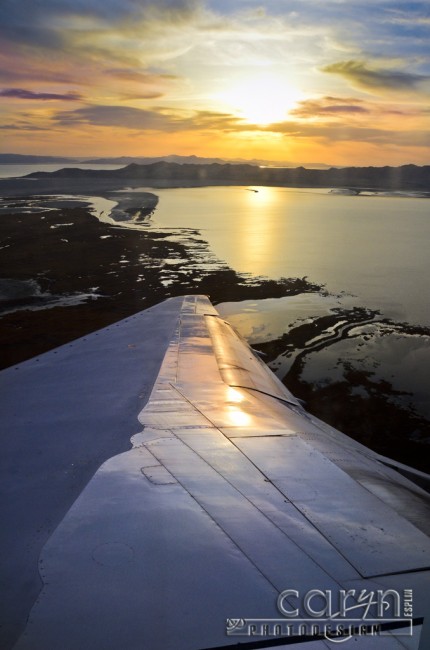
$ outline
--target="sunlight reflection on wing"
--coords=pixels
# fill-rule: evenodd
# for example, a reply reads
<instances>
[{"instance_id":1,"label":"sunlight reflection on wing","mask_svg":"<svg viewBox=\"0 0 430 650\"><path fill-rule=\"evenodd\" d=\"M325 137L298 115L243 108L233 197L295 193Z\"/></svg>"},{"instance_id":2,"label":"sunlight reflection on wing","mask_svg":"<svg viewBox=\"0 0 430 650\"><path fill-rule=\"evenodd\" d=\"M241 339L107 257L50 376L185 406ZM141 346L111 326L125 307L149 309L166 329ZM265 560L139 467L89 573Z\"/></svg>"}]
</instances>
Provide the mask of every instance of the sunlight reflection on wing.
<instances>
[{"instance_id":1,"label":"sunlight reflection on wing","mask_svg":"<svg viewBox=\"0 0 430 650\"><path fill-rule=\"evenodd\" d=\"M244 397L241 392L235 388L230 386L228 386L227 391L227 401L230 403L239 403L243 401Z\"/></svg>"},{"instance_id":2,"label":"sunlight reflection on wing","mask_svg":"<svg viewBox=\"0 0 430 650\"><path fill-rule=\"evenodd\" d=\"M233 426L241 426L239 427L249 426L251 422L251 416L247 413L243 411L238 407L230 407L228 414L229 417Z\"/></svg>"}]
</instances>

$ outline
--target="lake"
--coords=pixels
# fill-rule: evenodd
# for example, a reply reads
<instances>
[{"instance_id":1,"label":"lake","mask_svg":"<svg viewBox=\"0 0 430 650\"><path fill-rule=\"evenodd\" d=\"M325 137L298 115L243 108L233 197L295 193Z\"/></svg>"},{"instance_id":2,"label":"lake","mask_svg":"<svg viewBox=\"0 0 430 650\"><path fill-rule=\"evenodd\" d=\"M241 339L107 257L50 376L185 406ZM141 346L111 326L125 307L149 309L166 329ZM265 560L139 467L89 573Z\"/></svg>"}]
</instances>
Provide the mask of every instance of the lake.
<instances>
[{"instance_id":1,"label":"lake","mask_svg":"<svg viewBox=\"0 0 430 650\"><path fill-rule=\"evenodd\" d=\"M204 188L156 190L160 198L152 223L155 228L192 228L200 231L216 256L238 272L271 278L307 276L311 282L325 285L329 292L347 292L355 295L360 303L372 309L379 309L386 317L430 326L430 257L429 252L430 230L430 202L426 199L388 196L348 196L332 194L327 190L266 187L206 187Z\"/></svg>"}]
</instances>

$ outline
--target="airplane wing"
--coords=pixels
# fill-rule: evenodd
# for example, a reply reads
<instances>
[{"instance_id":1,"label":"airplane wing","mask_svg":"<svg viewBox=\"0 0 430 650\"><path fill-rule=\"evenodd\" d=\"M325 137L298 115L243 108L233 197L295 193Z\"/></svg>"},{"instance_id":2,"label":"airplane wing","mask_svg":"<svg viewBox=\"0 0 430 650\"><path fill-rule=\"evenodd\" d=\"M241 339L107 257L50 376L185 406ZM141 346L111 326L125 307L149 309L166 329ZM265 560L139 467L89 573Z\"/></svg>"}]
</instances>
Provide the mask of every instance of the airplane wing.
<instances>
[{"instance_id":1,"label":"airplane wing","mask_svg":"<svg viewBox=\"0 0 430 650\"><path fill-rule=\"evenodd\" d=\"M341 641L356 649L427 649L430 645L430 611L428 600L430 582L429 497L423 488L429 477L381 457L306 412L303 407L202 295L172 298L107 328L0 373L3 415L2 502L2 648L20 650L184 650L284 647L323 650Z\"/></svg>"}]
</instances>

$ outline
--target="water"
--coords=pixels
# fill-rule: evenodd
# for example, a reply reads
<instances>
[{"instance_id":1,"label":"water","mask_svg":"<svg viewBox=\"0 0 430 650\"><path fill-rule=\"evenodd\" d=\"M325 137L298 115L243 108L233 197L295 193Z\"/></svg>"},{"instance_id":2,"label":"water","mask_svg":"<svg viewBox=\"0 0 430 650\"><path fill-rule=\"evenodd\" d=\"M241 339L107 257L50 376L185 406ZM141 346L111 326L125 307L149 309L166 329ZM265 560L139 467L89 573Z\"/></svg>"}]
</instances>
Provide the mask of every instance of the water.
<instances>
[{"instance_id":1,"label":"water","mask_svg":"<svg viewBox=\"0 0 430 650\"><path fill-rule=\"evenodd\" d=\"M206 188L156 190L160 200L153 218L153 228L194 228L200 230L216 256L238 272L271 278L308 276L309 281L325 285L328 291L334 293L346 292L357 297L357 304L380 310L387 318L430 326L430 256L427 251L430 238L430 201L422 198L383 196L350 196L330 194L328 190L258 187L204 187Z\"/></svg>"}]
</instances>

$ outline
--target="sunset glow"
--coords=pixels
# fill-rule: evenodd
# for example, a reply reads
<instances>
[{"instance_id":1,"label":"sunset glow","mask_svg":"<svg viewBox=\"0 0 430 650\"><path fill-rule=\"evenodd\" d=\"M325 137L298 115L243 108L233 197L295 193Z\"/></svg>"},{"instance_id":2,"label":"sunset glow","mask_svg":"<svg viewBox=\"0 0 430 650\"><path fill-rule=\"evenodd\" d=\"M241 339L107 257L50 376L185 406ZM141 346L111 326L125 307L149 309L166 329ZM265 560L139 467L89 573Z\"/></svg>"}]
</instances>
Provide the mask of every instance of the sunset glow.
<instances>
[{"instance_id":1,"label":"sunset glow","mask_svg":"<svg viewBox=\"0 0 430 650\"><path fill-rule=\"evenodd\" d=\"M237 81L234 86L220 96L232 111L236 111L238 116L250 124L261 126L265 126L285 120L290 109L296 107L300 95L287 79L267 73L261 72L260 73Z\"/></svg>"},{"instance_id":2,"label":"sunset glow","mask_svg":"<svg viewBox=\"0 0 430 650\"><path fill-rule=\"evenodd\" d=\"M336 0L286 0L227 2L223 0L141 0L73 2L69 0L42 2L7 0L2 4L0 27L0 78L2 150L8 152L73 156L161 156L170 154L210 156L228 159L255 159L290 164L322 163L340 165L428 164L430 72L428 4L424 2Z\"/></svg>"}]
</instances>

